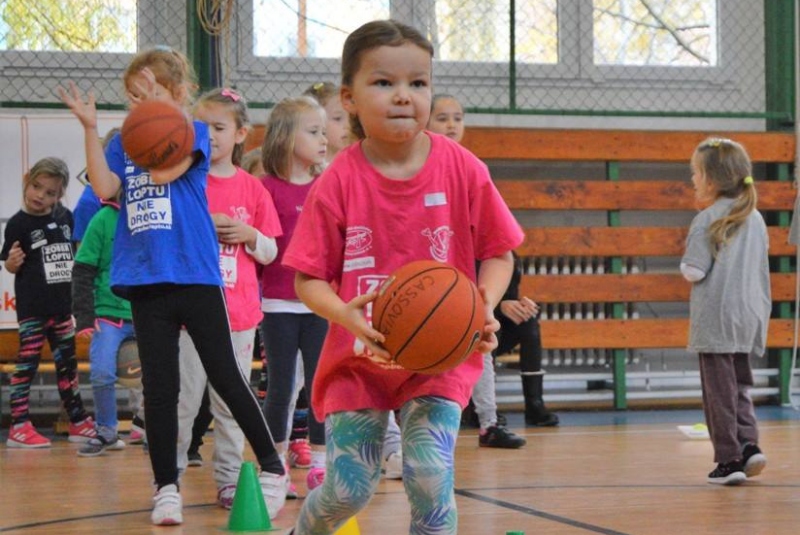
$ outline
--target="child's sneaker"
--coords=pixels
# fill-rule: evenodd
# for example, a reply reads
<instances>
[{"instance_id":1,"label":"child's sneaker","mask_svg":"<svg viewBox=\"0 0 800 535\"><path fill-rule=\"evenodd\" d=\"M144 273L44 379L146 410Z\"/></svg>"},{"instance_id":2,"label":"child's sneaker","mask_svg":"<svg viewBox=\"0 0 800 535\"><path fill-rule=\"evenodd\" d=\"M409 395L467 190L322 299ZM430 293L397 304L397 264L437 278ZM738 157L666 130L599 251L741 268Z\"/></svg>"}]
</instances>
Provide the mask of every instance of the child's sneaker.
<instances>
[{"instance_id":1,"label":"child's sneaker","mask_svg":"<svg viewBox=\"0 0 800 535\"><path fill-rule=\"evenodd\" d=\"M90 417L86 417L83 421L76 423L69 422L69 434L68 441L76 443L86 443L97 436L94 420Z\"/></svg>"},{"instance_id":2,"label":"child's sneaker","mask_svg":"<svg viewBox=\"0 0 800 535\"><path fill-rule=\"evenodd\" d=\"M123 450L127 445L117 436L110 440L99 434L96 437L89 440L86 445L79 449L77 455L83 457L94 457L102 455L107 450Z\"/></svg>"},{"instance_id":3,"label":"child's sneaker","mask_svg":"<svg viewBox=\"0 0 800 535\"><path fill-rule=\"evenodd\" d=\"M740 461L733 461L728 463L719 463L715 469L709 473L707 481L710 483L731 486L740 484L747 479L742 462Z\"/></svg>"},{"instance_id":4,"label":"child's sneaker","mask_svg":"<svg viewBox=\"0 0 800 535\"><path fill-rule=\"evenodd\" d=\"M177 525L182 523L182 499L175 484L170 484L163 487L157 491L153 498L154 506L151 516L151 520L154 525Z\"/></svg>"},{"instance_id":5,"label":"child's sneaker","mask_svg":"<svg viewBox=\"0 0 800 535\"><path fill-rule=\"evenodd\" d=\"M12 448L39 449L51 447L51 441L45 437L38 433L30 421L26 421L12 426L9 431L9 435L7 441L7 447Z\"/></svg>"},{"instance_id":6,"label":"child's sneaker","mask_svg":"<svg viewBox=\"0 0 800 535\"><path fill-rule=\"evenodd\" d=\"M742 459L744 473L749 478L759 475L765 467L767 463L767 459L758 446L754 444L748 443L743 447L743 461Z\"/></svg>"},{"instance_id":7,"label":"child's sneaker","mask_svg":"<svg viewBox=\"0 0 800 535\"><path fill-rule=\"evenodd\" d=\"M325 476L325 468L317 467L313 467L309 472L306 479L307 485L308 490L310 491L319 486L323 484Z\"/></svg>"},{"instance_id":8,"label":"child's sneaker","mask_svg":"<svg viewBox=\"0 0 800 535\"><path fill-rule=\"evenodd\" d=\"M296 440L292 440L289 445L288 450L288 459L291 466L297 468L309 468L311 465L311 447L307 440L301 439Z\"/></svg>"},{"instance_id":9,"label":"child's sneaker","mask_svg":"<svg viewBox=\"0 0 800 535\"><path fill-rule=\"evenodd\" d=\"M287 493L287 484L288 474L280 475L264 471L259 474L259 482L265 501L270 519L274 519L283 507L284 507Z\"/></svg>"},{"instance_id":10,"label":"child's sneaker","mask_svg":"<svg viewBox=\"0 0 800 535\"><path fill-rule=\"evenodd\" d=\"M228 484L221 487L218 491L217 502L222 508L230 510L232 507L234 499L236 489L236 485L232 484Z\"/></svg>"},{"instance_id":11,"label":"child's sneaker","mask_svg":"<svg viewBox=\"0 0 800 535\"><path fill-rule=\"evenodd\" d=\"M398 480L402 479L403 475L402 453L399 451L390 453L384 462L384 475L385 479Z\"/></svg>"},{"instance_id":12,"label":"child's sneaker","mask_svg":"<svg viewBox=\"0 0 800 535\"><path fill-rule=\"evenodd\" d=\"M134 416L133 418L129 435L129 444L141 444L145 442L146 434L143 420L137 416Z\"/></svg>"},{"instance_id":13,"label":"child's sneaker","mask_svg":"<svg viewBox=\"0 0 800 535\"><path fill-rule=\"evenodd\" d=\"M187 453L188 462L188 466L195 467L203 467L203 458L199 452L195 451L196 452L191 452Z\"/></svg>"},{"instance_id":14,"label":"child's sneaker","mask_svg":"<svg viewBox=\"0 0 800 535\"><path fill-rule=\"evenodd\" d=\"M479 447L503 448L510 449L518 449L526 444L526 440L503 427L494 425L480 431L479 438Z\"/></svg>"}]
</instances>

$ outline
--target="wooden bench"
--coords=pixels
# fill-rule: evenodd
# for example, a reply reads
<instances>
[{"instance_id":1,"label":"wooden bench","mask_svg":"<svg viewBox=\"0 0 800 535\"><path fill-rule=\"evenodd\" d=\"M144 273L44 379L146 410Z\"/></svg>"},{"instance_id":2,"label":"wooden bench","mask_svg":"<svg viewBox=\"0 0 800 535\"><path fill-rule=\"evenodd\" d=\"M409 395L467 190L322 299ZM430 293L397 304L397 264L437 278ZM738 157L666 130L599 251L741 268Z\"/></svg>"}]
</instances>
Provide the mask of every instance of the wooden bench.
<instances>
[{"instance_id":1,"label":"wooden bench","mask_svg":"<svg viewBox=\"0 0 800 535\"><path fill-rule=\"evenodd\" d=\"M492 167L494 161L530 160L532 170L537 162L604 162L605 174L594 180L548 179L506 179L494 177L502 196L519 217L531 212L558 211L575 212L600 211L606 214L603 226L532 226L525 228L526 240L517 252L528 259L547 258L602 257L607 267L603 274L528 274L523 277L520 291L542 304L600 303L610 305L611 312L603 319L550 319L541 321L543 346L548 349L604 348L613 352L612 372L614 408L626 408L626 354L629 349L685 348L688 340L688 304L684 317L626 319L626 303L689 302L690 286L678 272L678 261L683 252L688 226L658 226L659 214L668 211L696 212L688 162L696 145L712 133L685 132L574 131L470 128L463 143ZM766 163L767 180L756 172L760 208L769 224L772 294L776 312L770 322L768 345L777 360L780 402L788 404L788 387L791 376L790 349L793 345L793 320L789 309L795 298L796 275L789 264L797 249L787 243L788 227L796 193L789 176L789 165L794 159L794 136L780 133L713 133L739 141L746 147L754 163ZM620 180L620 168L626 162L682 163L672 179ZM625 272L625 258L675 257L673 269L656 272ZM628 211L653 213L647 226L624 226L621 215Z\"/></svg>"}]
</instances>

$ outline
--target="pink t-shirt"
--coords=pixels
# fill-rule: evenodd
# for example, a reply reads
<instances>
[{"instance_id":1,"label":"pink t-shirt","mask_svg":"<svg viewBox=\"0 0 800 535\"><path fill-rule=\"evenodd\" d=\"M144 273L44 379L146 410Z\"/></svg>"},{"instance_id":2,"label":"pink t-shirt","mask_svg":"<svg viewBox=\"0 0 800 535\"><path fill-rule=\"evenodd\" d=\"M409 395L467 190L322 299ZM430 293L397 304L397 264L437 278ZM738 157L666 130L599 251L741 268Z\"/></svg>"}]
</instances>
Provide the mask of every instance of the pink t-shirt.
<instances>
[{"instance_id":1,"label":"pink t-shirt","mask_svg":"<svg viewBox=\"0 0 800 535\"><path fill-rule=\"evenodd\" d=\"M431 151L419 174L407 181L391 180L378 173L366 160L358 143L344 150L321 176L310 193L283 262L290 267L313 277L329 281L344 301L375 290L394 270L413 260L431 259L452 264L475 280L475 260L482 260L501 255L517 247L523 240L523 232L493 184L486 166L463 147L443 136L428 134L431 138ZM433 376L380 368L364 357L361 344L351 333L338 324L332 324L323 347L313 386L314 411L318 419L337 411L372 408L382 410L396 409L412 398L429 395L444 397L465 406L482 371L482 356L476 353L453 370Z\"/></svg>"},{"instance_id":2,"label":"pink t-shirt","mask_svg":"<svg viewBox=\"0 0 800 535\"><path fill-rule=\"evenodd\" d=\"M259 180L238 167L236 174L228 178L224 178L208 175L206 193L210 213L221 213L244 222L253 227L268 237L278 237L283 233L270 195ZM225 290L228 312L232 331L240 331L250 329L259 324L263 316L260 305L260 293L255 260L246 250L245 244L232 245L220 243L220 267Z\"/></svg>"},{"instance_id":3,"label":"pink t-shirt","mask_svg":"<svg viewBox=\"0 0 800 535\"><path fill-rule=\"evenodd\" d=\"M264 298L271 299L298 300L294 288L295 271L281 264L282 258L292 236L302 209L303 205L314 182L303 185L294 184L274 176L268 175L263 178L262 182L272 197L284 234L277 239L278 255L274 262L263 267L261 274L262 294Z\"/></svg>"}]
</instances>

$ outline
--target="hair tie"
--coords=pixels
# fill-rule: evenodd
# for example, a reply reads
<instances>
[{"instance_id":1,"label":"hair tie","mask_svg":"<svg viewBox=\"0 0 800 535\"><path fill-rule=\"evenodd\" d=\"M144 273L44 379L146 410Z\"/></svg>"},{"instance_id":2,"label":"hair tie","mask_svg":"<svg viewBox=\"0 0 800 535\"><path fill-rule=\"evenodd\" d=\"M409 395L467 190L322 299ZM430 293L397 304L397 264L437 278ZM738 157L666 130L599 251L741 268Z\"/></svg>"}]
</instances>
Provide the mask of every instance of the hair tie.
<instances>
[{"instance_id":1,"label":"hair tie","mask_svg":"<svg viewBox=\"0 0 800 535\"><path fill-rule=\"evenodd\" d=\"M743 182L746 185L751 185L755 182L754 181L753 177L748 175L749 176L744 177Z\"/></svg>"},{"instance_id":2,"label":"hair tie","mask_svg":"<svg viewBox=\"0 0 800 535\"><path fill-rule=\"evenodd\" d=\"M232 89L228 88L225 88L221 90L221 95L228 98L234 102L239 102L241 98L241 96Z\"/></svg>"},{"instance_id":3,"label":"hair tie","mask_svg":"<svg viewBox=\"0 0 800 535\"><path fill-rule=\"evenodd\" d=\"M313 84L312 88L313 90L318 92L318 91L322 90L325 84L322 82L318 82L314 84Z\"/></svg>"}]
</instances>

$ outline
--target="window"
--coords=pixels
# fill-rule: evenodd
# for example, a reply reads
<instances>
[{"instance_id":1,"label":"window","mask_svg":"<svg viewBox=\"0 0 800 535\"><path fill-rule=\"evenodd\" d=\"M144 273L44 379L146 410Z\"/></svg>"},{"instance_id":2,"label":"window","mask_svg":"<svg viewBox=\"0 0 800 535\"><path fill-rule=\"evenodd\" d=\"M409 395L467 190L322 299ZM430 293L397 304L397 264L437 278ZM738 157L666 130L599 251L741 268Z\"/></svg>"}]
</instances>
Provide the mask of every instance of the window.
<instances>
[{"instance_id":1,"label":"window","mask_svg":"<svg viewBox=\"0 0 800 535\"><path fill-rule=\"evenodd\" d=\"M337 58L341 56L342 47L348 34L362 24L375 19L385 19L390 17L389 0L338 0L334 2L326 0L254 0L253 34L254 38L254 55L264 57Z\"/></svg>"},{"instance_id":2,"label":"window","mask_svg":"<svg viewBox=\"0 0 800 535\"><path fill-rule=\"evenodd\" d=\"M594 65L667 66L696 67L712 67L717 65L717 25L716 0L594 0L593 27Z\"/></svg>"},{"instance_id":3,"label":"window","mask_svg":"<svg viewBox=\"0 0 800 535\"><path fill-rule=\"evenodd\" d=\"M5 50L44 52L136 52L137 1L133 0L83 0L79 2L68 0L0 0L0 49Z\"/></svg>"}]
</instances>

